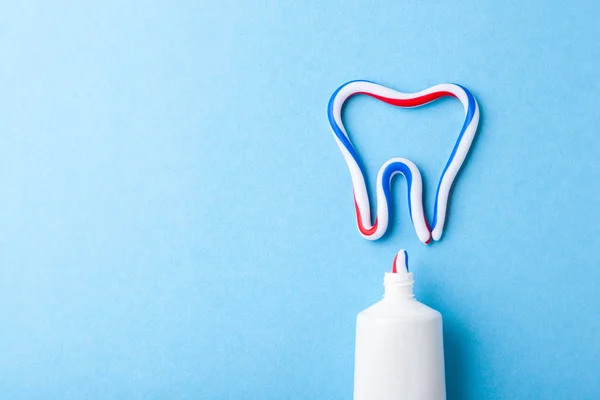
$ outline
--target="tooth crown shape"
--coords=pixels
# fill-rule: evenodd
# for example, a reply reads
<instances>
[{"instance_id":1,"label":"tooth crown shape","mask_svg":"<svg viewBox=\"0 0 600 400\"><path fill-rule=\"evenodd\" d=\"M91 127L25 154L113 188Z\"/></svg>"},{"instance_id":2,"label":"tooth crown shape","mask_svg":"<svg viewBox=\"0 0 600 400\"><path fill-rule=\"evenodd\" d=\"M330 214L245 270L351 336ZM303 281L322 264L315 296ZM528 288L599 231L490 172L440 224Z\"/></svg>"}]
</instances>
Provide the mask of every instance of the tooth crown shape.
<instances>
[{"instance_id":1,"label":"tooth crown shape","mask_svg":"<svg viewBox=\"0 0 600 400\"><path fill-rule=\"evenodd\" d=\"M455 84L440 84L416 93L403 93L369 81L359 80L345 83L333 93L328 106L328 116L335 140L348 166L353 186L357 225L362 236L369 240L376 240L383 236L387 229L389 220L389 206L391 199L390 189L392 178L399 173L405 177L408 188L408 203L409 213L419 240L425 244L429 243L432 237L436 241L441 238L444 226L450 189L467 155L477 130L479 119L479 107L473 95L465 87ZM346 100L357 94L364 94L392 105L408 108L421 106L446 96L454 97L461 101L465 112L465 119L453 149L440 177L436 192L432 222L430 226L424 214L423 203L423 187L420 171L412 161L404 158L391 158L379 170L376 182L377 213L375 223L371 224L371 210L364 175L364 171L357 153L346 131L342 121L342 109Z\"/></svg>"}]
</instances>

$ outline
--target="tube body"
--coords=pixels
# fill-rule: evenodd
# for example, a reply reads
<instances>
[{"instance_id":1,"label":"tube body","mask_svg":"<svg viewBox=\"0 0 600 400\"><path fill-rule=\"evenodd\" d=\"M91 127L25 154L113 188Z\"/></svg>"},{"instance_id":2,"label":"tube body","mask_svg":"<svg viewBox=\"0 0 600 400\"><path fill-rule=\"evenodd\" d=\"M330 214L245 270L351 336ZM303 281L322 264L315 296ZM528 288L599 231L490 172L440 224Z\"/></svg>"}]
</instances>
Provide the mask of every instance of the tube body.
<instances>
[{"instance_id":1,"label":"tube body","mask_svg":"<svg viewBox=\"0 0 600 400\"><path fill-rule=\"evenodd\" d=\"M358 314L356 329L354 400L446 400L442 324L442 318L439 312L417 301L412 294L412 273L386 274L384 299Z\"/></svg>"}]
</instances>

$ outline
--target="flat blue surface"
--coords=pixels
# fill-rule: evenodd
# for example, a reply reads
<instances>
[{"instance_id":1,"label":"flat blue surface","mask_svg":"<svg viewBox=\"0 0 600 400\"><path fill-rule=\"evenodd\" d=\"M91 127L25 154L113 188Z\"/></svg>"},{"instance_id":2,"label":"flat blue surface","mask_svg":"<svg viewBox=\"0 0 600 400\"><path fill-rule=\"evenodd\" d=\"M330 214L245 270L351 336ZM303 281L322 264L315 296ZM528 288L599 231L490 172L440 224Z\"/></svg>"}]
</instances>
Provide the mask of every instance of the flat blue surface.
<instances>
[{"instance_id":1,"label":"flat blue surface","mask_svg":"<svg viewBox=\"0 0 600 400\"><path fill-rule=\"evenodd\" d=\"M600 399L600 207L600 48L598 41L600 10L595 1L557 2L477 1L433 6L391 1L382 4L324 1L284 2L5 2L0 9L0 399L352 399L354 315L380 298L382 277L399 248L408 249L418 297L444 314L448 400L527 399ZM471 154L454 187L443 241L424 247L411 227L402 177L394 186L395 214L390 235L378 242L366 242L356 231L349 175L328 127L326 108L329 97L340 84L352 79L370 79L407 92L443 82L457 82L471 89L481 105L482 124ZM449 98L417 110L399 110L363 96L350 101L345 121L373 183L379 166L391 156L404 156L416 162L424 175L429 216L437 181L463 121L460 103Z\"/></svg>"}]
</instances>

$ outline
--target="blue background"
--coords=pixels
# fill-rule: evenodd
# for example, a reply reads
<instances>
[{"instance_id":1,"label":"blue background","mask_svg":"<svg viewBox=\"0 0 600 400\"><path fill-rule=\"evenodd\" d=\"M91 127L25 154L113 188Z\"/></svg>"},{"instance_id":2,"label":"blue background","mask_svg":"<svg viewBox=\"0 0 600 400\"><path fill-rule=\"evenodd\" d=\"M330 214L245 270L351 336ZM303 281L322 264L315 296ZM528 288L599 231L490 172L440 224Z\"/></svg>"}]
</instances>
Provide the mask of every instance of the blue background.
<instances>
[{"instance_id":1,"label":"blue background","mask_svg":"<svg viewBox=\"0 0 600 400\"><path fill-rule=\"evenodd\" d=\"M598 41L600 10L594 1L558 2L476 1L453 3L313 1L299 2L141 2L100 1L4 2L0 12L0 399L352 399L355 314L380 298L382 277L400 247L409 250L419 299L443 312L445 327L448 400L491 399L599 399L600 395L599 193L600 189L600 48ZM349 175L326 122L328 96L342 83L352 79L370 79L404 91L416 91L440 82L459 82L472 90L481 105L482 124L470 156L455 185L443 241L425 248L417 239L407 215L404 181L396 180L393 228L381 242L367 242L356 231ZM447 99L417 110L398 109L362 96L349 102L345 120L373 181L380 165L393 155L415 160L424 175L429 215L435 186L464 117L459 102Z\"/></svg>"}]
</instances>

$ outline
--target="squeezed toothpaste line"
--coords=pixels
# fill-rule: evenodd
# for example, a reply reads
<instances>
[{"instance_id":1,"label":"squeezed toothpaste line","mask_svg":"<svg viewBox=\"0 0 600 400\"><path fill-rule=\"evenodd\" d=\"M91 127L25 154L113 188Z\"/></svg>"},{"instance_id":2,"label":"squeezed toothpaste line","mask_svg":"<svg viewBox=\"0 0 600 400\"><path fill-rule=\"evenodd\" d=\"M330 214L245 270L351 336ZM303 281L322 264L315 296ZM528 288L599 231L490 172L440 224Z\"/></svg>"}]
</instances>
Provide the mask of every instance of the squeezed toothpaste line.
<instances>
[{"instance_id":1,"label":"squeezed toothpaste line","mask_svg":"<svg viewBox=\"0 0 600 400\"><path fill-rule=\"evenodd\" d=\"M409 213L419 240L425 244L429 243L432 237L436 241L441 238L445 222L450 189L467 155L477 130L479 119L479 108L473 95L465 87L455 84L440 84L416 93L403 93L372 82L359 80L349 82L339 87L330 98L328 109L328 117L335 140L344 158L350 173L353 187L357 224L359 231L363 237L369 240L377 240L385 234L389 223L391 196L391 181L396 174L401 174L405 177L408 188L408 203ZM432 223L430 228L423 210L423 188L421 175L417 166L411 161L405 158L391 158L380 169L376 180L377 205L375 222L371 224L371 210L364 175L364 171L357 153L346 131L342 121L342 109L345 102L351 97L359 94L364 94L393 105L406 108L419 107L443 97L455 97L462 103L465 113L465 120L449 158L441 174L435 197Z\"/></svg>"}]
</instances>

